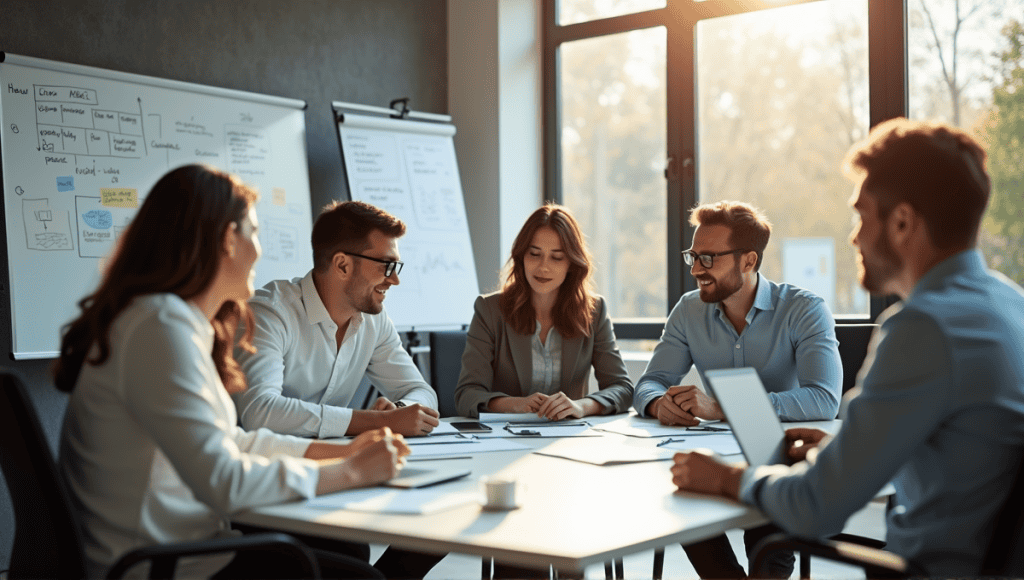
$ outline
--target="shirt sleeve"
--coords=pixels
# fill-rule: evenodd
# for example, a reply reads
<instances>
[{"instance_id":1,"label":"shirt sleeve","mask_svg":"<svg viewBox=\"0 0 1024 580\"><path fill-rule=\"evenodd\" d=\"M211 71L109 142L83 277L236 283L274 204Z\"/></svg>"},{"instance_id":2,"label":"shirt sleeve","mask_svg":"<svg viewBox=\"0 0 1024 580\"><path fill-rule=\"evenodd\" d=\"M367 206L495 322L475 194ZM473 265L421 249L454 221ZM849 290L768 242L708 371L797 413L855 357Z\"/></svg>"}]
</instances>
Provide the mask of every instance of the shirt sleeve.
<instances>
[{"instance_id":1,"label":"shirt sleeve","mask_svg":"<svg viewBox=\"0 0 1024 580\"><path fill-rule=\"evenodd\" d=\"M940 423L952 388L952 360L948 343L935 322L923 314L904 312L889 320L899 324L886 325L876 351L874 364L863 380L860 393L851 399L841 430L818 454L814 464L803 462L793 467L775 466L757 468L741 489L741 498L759 508L775 523L790 533L812 537L823 537L840 532L848 517L862 507L887 483L926 441Z\"/></svg>"},{"instance_id":2,"label":"shirt sleeve","mask_svg":"<svg viewBox=\"0 0 1024 580\"><path fill-rule=\"evenodd\" d=\"M588 397L609 408L609 414L627 412L633 398L633 386L617 346L611 320L608 314L604 299L599 299L595 316L598 320L594 334L592 364L599 389L596 393L590 393Z\"/></svg>"},{"instance_id":3,"label":"shirt sleeve","mask_svg":"<svg viewBox=\"0 0 1024 580\"><path fill-rule=\"evenodd\" d=\"M790 335L794 345L797 378L799 383L798 388L786 391L769 392L769 397L776 412L783 421L831 420L836 418L839 408L843 378L843 371L836 338L834 318L822 299L816 297L806 300L807 306L796 311L790 325Z\"/></svg>"},{"instance_id":4,"label":"shirt sleeve","mask_svg":"<svg viewBox=\"0 0 1024 580\"><path fill-rule=\"evenodd\" d=\"M147 431L197 499L224 516L241 509L313 496L319 475L318 464L314 461L284 454L305 452L305 447L291 438L279 438L269 433L250 435L238 428L223 411L218 412L215 403L222 395L214 390L223 388L208 353L204 351L190 320L183 313L165 310L142 319L126 332L118 364L123 370L124 398L129 411Z\"/></svg>"},{"instance_id":5,"label":"shirt sleeve","mask_svg":"<svg viewBox=\"0 0 1024 580\"><path fill-rule=\"evenodd\" d=\"M233 395L242 428L249 430L267 428L278 433L307 437L327 438L344 436L351 421L352 410L344 407L314 403L283 395L286 350L293 339L291 334L299 321L289 320L286 311L270 301L254 298L248 303L254 314L255 322L253 344L257 350L253 354L236 347L235 356L247 378L248 388L244 391Z\"/></svg>"},{"instance_id":6,"label":"shirt sleeve","mask_svg":"<svg viewBox=\"0 0 1024 580\"><path fill-rule=\"evenodd\" d=\"M646 413L647 406L666 392L668 388L676 384L692 367L692 358L686 334L684 304L681 299L669 315L661 338L643 375L638 382L634 396L634 407L641 417L650 417Z\"/></svg>"},{"instance_id":7,"label":"shirt sleeve","mask_svg":"<svg viewBox=\"0 0 1024 580\"><path fill-rule=\"evenodd\" d=\"M402 401L408 404L416 403L434 409L438 408L437 395L433 388L425 382L417 366L403 346L395 328L388 317L382 313L377 343L371 356L366 373L370 381L384 396L393 401Z\"/></svg>"},{"instance_id":8,"label":"shirt sleeve","mask_svg":"<svg viewBox=\"0 0 1024 580\"><path fill-rule=\"evenodd\" d=\"M467 333L467 343L462 359L462 367L454 395L457 411L460 416L475 418L479 416L480 406L494 398L508 396L507 394L493 391L496 334L497 330L488 323L489 318L484 311L486 304L483 296L476 298L474 306L474 315Z\"/></svg>"}]
</instances>

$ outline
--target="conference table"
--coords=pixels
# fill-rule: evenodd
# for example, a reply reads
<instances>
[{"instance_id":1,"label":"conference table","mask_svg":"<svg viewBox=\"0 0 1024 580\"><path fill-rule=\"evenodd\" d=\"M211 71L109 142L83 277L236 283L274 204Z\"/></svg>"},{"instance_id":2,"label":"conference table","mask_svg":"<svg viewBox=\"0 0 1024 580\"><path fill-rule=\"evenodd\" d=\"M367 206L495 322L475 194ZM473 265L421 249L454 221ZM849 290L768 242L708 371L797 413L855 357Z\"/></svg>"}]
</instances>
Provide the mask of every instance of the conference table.
<instances>
[{"instance_id":1,"label":"conference table","mask_svg":"<svg viewBox=\"0 0 1024 580\"><path fill-rule=\"evenodd\" d=\"M582 571L585 567L675 543L691 543L737 528L748 528L767 522L759 511L731 501L677 491L671 481L670 460L600 465L535 453L568 445L599 446L617 454L634 449L638 456L653 454L664 437L639 437L592 430L593 437L556 438L513 436L527 449L470 454L466 459L449 458L410 462L415 467L467 466L473 471L468 477L426 488L431 493L476 498L482 475L512 479L519 483L519 508L507 511L489 511L476 500L427 514L403 514L326 508L312 500L256 508L233 516L235 522L288 532L342 540L395 545L420 552L474 554L521 567L546 568L549 564L562 571ZM811 426L834 432L840 421L790 423L785 426ZM626 415L585 418L596 429ZM742 454L725 458L740 461Z\"/></svg>"}]
</instances>

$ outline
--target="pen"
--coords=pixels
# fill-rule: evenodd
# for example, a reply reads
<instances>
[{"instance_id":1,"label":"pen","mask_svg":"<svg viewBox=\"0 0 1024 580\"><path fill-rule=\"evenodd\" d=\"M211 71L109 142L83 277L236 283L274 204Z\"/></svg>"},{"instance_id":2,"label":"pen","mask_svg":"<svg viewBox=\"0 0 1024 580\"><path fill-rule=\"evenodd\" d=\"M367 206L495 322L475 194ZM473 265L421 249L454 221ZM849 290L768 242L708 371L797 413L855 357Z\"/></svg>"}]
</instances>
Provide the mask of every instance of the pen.
<instances>
[{"instance_id":1,"label":"pen","mask_svg":"<svg viewBox=\"0 0 1024 580\"><path fill-rule=\"evenodd\" d=\"M506 426L515 427L530 427L534 426L555 427L578 426L589 426L589 422L583 421L561 422L556 421L554 422L510 422L506 423Z\"/></svg>"},{"instance_id":2,"label":"pen","mask_svg":"<svg viewBox=\"0 0 1024 580\"><path fill-rule=\"evenodd\" d=\"M683 442L686 440L682 438L677 439L673 438L668 438L663 440L656 444L656 447L660 447L676 442Z\"/></svg>"}]
</instances>

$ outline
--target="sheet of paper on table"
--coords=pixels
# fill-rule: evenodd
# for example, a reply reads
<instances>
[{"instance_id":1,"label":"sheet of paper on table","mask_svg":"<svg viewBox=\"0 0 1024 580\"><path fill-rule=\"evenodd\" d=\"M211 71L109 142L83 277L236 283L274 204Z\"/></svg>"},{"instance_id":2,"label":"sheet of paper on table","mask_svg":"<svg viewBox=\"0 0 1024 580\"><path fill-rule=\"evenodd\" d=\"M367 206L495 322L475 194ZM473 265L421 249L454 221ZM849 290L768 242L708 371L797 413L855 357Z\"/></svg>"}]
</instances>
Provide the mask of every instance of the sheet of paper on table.
<instances>
[{"instance_id":1,"label":"sheet of paper on table","mask_svg":"<svg viewBox=\"0 0 1024 580\"><path fill-rule=\"evenodd\" d=\"M427 457L441 457L453 455L461 455L499 451L516 451L529 449L529 447L514 440L501 438L465 440L469 443L452 444L441 442L410 445L410 458L415 459Z\"/></svg>"},{"instance_id":2,"label":"sheet of paper on table","mask_svg":"<svg viewBox=\"0 0 1024 580\"><path fill-rule=\"evenodd\" d=\"M534 454L556 457L598 465L612 465L667 460L672 458L674 451L658 448L639 447L617 443L612 443L603 439L576 439L570 440L557 441L533 452Z\"/></svg>"},{"instance_id":3,"label":"sheet of paper on table","mask_svg":"<svg viewBox=\"0 0 1024 580\"><path fill-rule=\"evenodd\" d=\"M680 436L678 437L709 435L724 432L722 431L688 431L686 427L678 426L664 426L656 419L641 418L632 414L626 417L597 425L593 429L601 431L610 432L635 437L657 437ZM701 426L706 426L729 431L728 425L718 422L702 422Z\"/></svg>"},{"instance_id":4,"label":"sheet of paper on table","mask_svg":"<svg viewBox=\"0 0 1024 580\"><path fill-rule=\"evenodd\" d=\"M312 508L333 510L340 509L369 512L403 514L428 514L479 501L479 493L475 488L477 482L459 482L416 489L364 488L323 495L309 500L306 504ZM453 486L457 486L453 492Z\"/></svg>"},{"instance_id":5,"label":"sheet of paper on table","mask_svg":"<svg viewBox=\"0 0 1024 580\"><path fill-rule=\"evenodd\" d=\"M690 450L698 448L708 449L723 456L737 455L742 453L735 436L731 433L715 433L692 437L685 434L681 437L671 437L664 441L658 447L662 449L679 450Z\"/></svg>"}]
</instances>

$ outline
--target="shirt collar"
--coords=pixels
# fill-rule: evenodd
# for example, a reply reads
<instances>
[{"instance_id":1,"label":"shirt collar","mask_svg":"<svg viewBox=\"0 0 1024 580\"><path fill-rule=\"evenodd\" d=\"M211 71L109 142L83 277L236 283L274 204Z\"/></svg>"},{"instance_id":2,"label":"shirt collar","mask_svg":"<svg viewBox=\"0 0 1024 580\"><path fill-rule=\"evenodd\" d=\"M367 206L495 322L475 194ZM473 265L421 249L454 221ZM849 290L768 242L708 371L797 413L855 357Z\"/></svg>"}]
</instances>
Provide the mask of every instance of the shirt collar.
<instances>
[{"instance_id":1,"label":"shirt collar","mask_svg":"<svg viewBox=\"0 0 1024 580\"><path fill-rule=\"evenodd\" d=\"M755 299L751 308L744 317L748 324L752 322L755 309L760 310L773 310L775 305L772 294L771 284L758 272L757 285L755 293ZM719 318L724 320L725 314L721 301L715 304Z\"/></svg>"},{"instance_id":2,"label":"shirt collar","mask_svg":"<svg viewBox=\"0 0 1024 580\"><path fill-rule=\"evenodd\" d=\"M934 266L918 280L909 296L908 300L917 294L942 287L946 278L959 273L965 273L978 275L983 274L986 268L981 252L975 249L969 249L953 255L940 262Z\"/></svg>"},{"instance_id":3,"label":"shirt collar","mask_svg":"<svg viewBox=\"0 0 1024 580\"><path fill-rule=\"evenodd\" d=\"M313 280L313 270L310 270L304 278L300 281L303 303L306 315L310 325L314 325L324 322L332 322L329 314L319 295Z\"/></svg>"}]
</instances>

